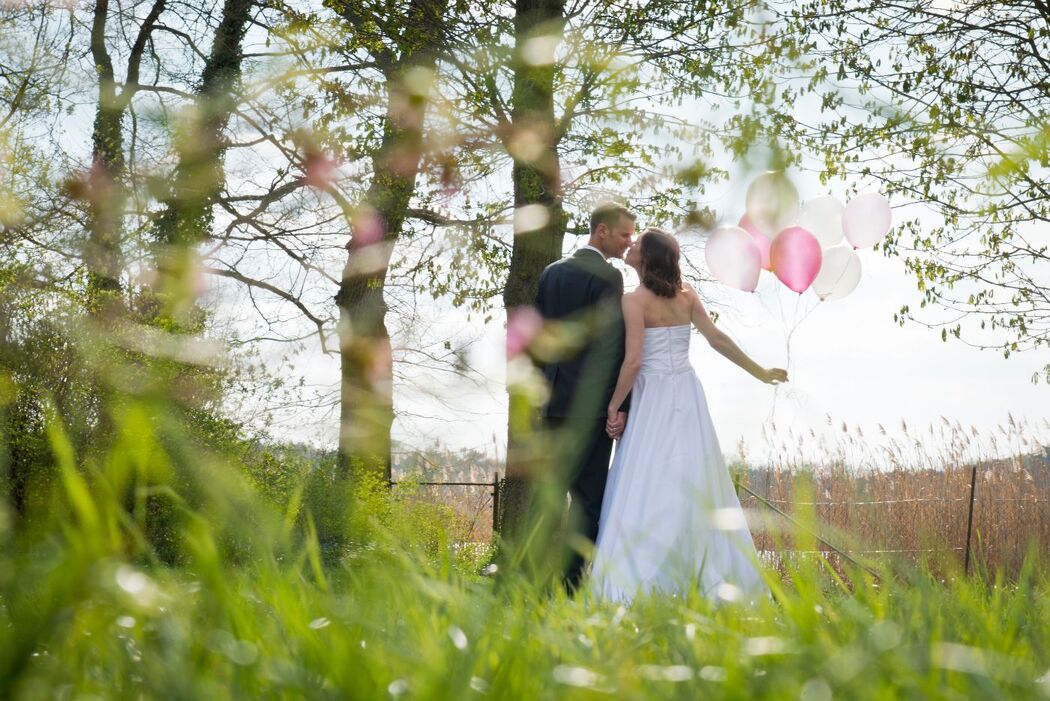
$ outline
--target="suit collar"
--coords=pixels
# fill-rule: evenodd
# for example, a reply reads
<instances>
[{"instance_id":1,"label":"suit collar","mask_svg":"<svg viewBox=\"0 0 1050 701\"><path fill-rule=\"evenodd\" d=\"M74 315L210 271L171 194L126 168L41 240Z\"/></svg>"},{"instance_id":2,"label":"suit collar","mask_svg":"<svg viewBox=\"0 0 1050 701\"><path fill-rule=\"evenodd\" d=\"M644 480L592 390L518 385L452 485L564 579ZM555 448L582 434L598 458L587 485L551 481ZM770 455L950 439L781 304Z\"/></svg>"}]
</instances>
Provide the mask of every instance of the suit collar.
<instances>
[{"instance_id":1,"label":"suit collar","mask_svg":"<svg viewBox=\"0 0 1050 701\"><path fill-rule=\"evenodd\" d=\"M600 260L607 263L608 259L599 251L595 248L587 245L579 249L574 253L574 257L584 257L589 256L596 257Z\"/></svg>"}]
</instances>

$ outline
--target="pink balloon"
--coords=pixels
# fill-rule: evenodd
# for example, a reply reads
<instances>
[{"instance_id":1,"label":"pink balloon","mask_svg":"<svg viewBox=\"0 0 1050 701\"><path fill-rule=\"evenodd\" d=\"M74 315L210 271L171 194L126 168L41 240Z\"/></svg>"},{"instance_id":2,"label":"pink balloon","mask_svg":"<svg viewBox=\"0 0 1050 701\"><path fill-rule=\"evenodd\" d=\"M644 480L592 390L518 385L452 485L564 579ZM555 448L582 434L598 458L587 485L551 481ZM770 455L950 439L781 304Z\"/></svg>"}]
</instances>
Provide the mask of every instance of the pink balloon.
<instances>
[{"instance_id":1,"label":"pink balloon","mask_svg":"<svg viewBox=\"0 0 1050 701\"><path fill-rule=\"evenodd\" d=\"M770 250L771 242L768 236L763 233L754 225L749 216L745 213L741 218L738 226L746 231L751 235L759 249L762 257L761 268L768 271L773 270L770 260Z\"/></svg>"},{"instance_id":2,"label":"pink balloon","mask_svg":"<svg viewBox=\"0 0 1050 701\"><path fill-rule=\"evenodd\" d=\"M780 231L774 238L771 245L770 254L773 270L778 279L795 292L802 293L810 286L820 271L822 260L822 251L819 241L810 231L798 226L791 226Z\"/></svg>"}]
</instances>

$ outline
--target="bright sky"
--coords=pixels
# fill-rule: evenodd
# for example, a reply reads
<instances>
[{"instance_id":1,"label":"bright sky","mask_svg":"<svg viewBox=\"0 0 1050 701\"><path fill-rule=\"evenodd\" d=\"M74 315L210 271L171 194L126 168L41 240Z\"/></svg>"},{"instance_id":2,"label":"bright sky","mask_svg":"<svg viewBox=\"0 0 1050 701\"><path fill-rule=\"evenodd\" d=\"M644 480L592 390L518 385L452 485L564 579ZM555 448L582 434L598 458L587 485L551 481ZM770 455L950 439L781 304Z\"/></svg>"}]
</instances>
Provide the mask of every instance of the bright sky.
<instances>
[{"instance_id":1,"label":"bright sky","mask_svg":"<svg viewBox=\"0 0 1050 701\"><path fill-rule=\"evenodd\" d=\"M1029 377L1048 361L1047 354L1019 354L1006 359L994 351L979 351L953 339L942 343L939 332L915 324L897 325L892 318L903 302L917 306L917 293L900 260L862 250L863 276L857 289L847 298L818 304L810 291L799 299L765 271L757 293L738 292L714 283L701 287L701 294L722 312L719 323L750 356L765 366L783 366L788 362L785 334L794 319L816 306L793 331L789 369L791 382L777 391L757 381L711 349L700 335L694 333L691 358L705 390L723 453L732 458L741 439L751 460L762 460L771 451L784 455L780 444L797 445L795 436L813 431L841 436L841 423L860 428L874 445L880 424L896 436L904 419L912 434L941 426L943 417L989 437L1012 416L1030 423L1029 437L1049 443L1050 431L1044 422L1050 402L1050 387L1032 384ZM467 321L464 312L442 308L432 332L477 336L469 360L488 380L485 388L437 377L426 380L429 397L401 386L396 399L398 409L410 415L397 420L395 438L421 447L438 441L452 448L479 448L504 454L506 417L502 317L486 325ZM318 424L300 420L285 428L287 436L334 443L335 427L332 417ZM298 365L311 380L325 385L338 377L337 361L313 356ZM629 288L637 283L634 273L621 264ZM696 235L684 235L683 244L688 248L698 241ZM817 442L807 438L805 452L812 455ZM923 440L934 444L944 439L927 434ZM567 248L582 244L582 240L570 239ZM783 316L778 308L777 294L784 306Z\"/></svg>"},{"instance_id":2,"label":"bright sky","mask_svg":"<svg viewBox=\"0 0 1050 701\"><path fill-rule=\"evenodd\" d=\"M892 319L903 303L918 309L919 295L901 260L862 250L863 276L857 289L847 298L821 304L796 327L791 322L817 303L811 291L803 295L796 314L796 296L765 272L757 295L737 292L713 283L699 290L722 313L720 324L753 359L766 366L787 366L792 382L774 392L711 350L699 335L693 336L692 361L704 385L723 452L733 458L740 441L751 458L762 460L771 453L784 456L782 445L796 446L798 436L824 432L842 441L841 426L859 427L868 441L877 444L880 424L897 436L904 420L912 437L930 425L943 426L943 419L980 432L982 445L1009 417L1029 423L1028 435L1050 445L1050 425L1046 424L1050 387L1031 384L1031 375L1050 361L1050 352L1024 353L1005 360L999 352L977 350L957 341L941 342L940 331L909 323L900 328ZM395 439L411 445L424 446L439 442L451 448L474 448L504 454L506 417L503 317L500 313L487 325L448 305L419 301L429 325L424 334L434 338L474 339L468 354L469 363L485 380L480 387L445 374L416 373L416 387L397 385ZM279 436L335 445L337 415L318 411L315 416L298 415L277 427ZM729 183L704 203L724 215L723 222L735 224L744 210L744 194L751 175L734 172ZM292 370L317 387L336 388L339 361L314 351L298 356ZM811 173L790 173L803 200L827 193ZM694 264L703 266L701 242L696 234L682 238ZM896 201L895 221L931 215ZM944 442L943 434L925 432L923 444ZM812 457L822 450L813 439L803 451ZM583 244L582 240L567 238L566 253ZM794 327L789 360L784 334ZM634 273L622 266L629 287L636 283ZM683 105L680 116L696 115L695 106Z\"/></svg>"},{"instance_id":3,"label":"bright sky","mask_svg":"<svg viewBox=\"0 0 1050 701\"><path fill-rule=\"evenodd\" d=\"M859 287L848 298L823 304L794 329L789 367L791 382L777 391L762 385L710 349L698 334L693 337L692 360L705 388L723 451L732 457L741 439L749 456L760 458L770 450L782 455L781 442L793 446L795 435L830 429L839 433L843 422L875 437L880 423L894 432L905 420L913 432L946 418L990 436L1010 415L1033 425L1029 435L1050 444L1050 426L1045 425L1050 405L1050 387L1030 383L1030 376L1050 361L1050 351L1020 354L1007 359L992 351L981 352L956 341L940 342L939 333L914 324L896 326L892 317L903 302L918 307L918 294L901 261L864 250L861 255L864 271ZM478 448L503 455L506 427L503 318L498 314L487 326L446 304L419 302L431 324L427 336L476 339L469 350L469 362L486 379L480 386L446 375L420 375L415 387L399 384L395 401L400 415L395 427L395 439L421 447L438 441L452 448ZM748 354L765 366L784 366L788 360L784 334L790 326L777 312L776 281L765 272L757 295L733 291L716 284L703 286L700 293L722 312L720 324ZM273 428L275 439L303 440L332 447L336 444L337 414L328 407L279 415ZM303 376L310 387L334 391L339 379L338 358L323 355L315 345L292 357L282 373L293 379ZM732 183L706 203L734 224L743 212L747 176L733 176ZM803 199L825 194L812 175L792 174ZM68 140L83 147L90 118L74 120ZM683 245L693 248L692 261L703 264L696 239L684 238ZM788 317L793 316L794 294L780 288ZM230 299L223 312L246 314L243 303ZM815 303L810 292L802 298L802 311ZM584 243L571 237L566 240L566 252ZM635 284L634 273L623 267L628 286ZM913 216L895 211L897 220Z\"/></svg>"}]
</instances>

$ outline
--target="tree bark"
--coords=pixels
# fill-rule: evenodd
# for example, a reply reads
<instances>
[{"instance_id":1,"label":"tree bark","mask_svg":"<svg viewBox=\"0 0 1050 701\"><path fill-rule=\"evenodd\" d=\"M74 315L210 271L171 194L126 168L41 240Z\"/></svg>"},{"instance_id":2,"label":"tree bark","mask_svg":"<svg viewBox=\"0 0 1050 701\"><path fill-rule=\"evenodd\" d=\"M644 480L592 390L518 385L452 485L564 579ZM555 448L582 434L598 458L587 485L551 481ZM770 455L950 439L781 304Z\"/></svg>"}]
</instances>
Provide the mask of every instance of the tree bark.
<instances>
[{"instance_id":1,"label":"tree bark","mask_svg":"<svg viewBox=\"0 0 1050 701\"><path fill-rule=\"evenodd\" d=\"M88 272L88 307L95 314L119 300L122 288L120 278L122 267L120 251L121 219L124 198L121 184L124 166L122 127L123 110L119 108L113 63L105 45L105 29L108 17L109 0L98 0L94 8L90 42L91 52L98 78L98 101L92 136L92 164L87 181L89 208L88 239L84 252L85 262Z\"/></svg>"},{"instance_id":2,"label":"tree bark","mask_svg":"<svg viewBox=\"0 0 1050 701\"><path fill-rule=\"evenodd\" d=\"M128 58L127 80L122 90L118 93L113 63L106 46L106 29L109 13L109 0L98 0L93 11L90 38L90 50L98 77L98 100L92 134L92 163L85 185L89 208L88 237L84 250L84 260L88 272L87 299L89 312L98 316L116 316L123 307L121 276L125 265L122 252L123 220L126 191L124 180L125 160L122 127L123 117L137 87L140 63L145 46L165 5L165 0L156 0L139 31Z\"/></svg>"},{"instance_id":3,"label":"tree bark","mask_svg":"<svg viewBox=\"0 0 1050 701\"><path fill-rule=\"evenodd\" d=\"M226 143L224 132L236 103L236 91L241 73L243 40L255 0L225 0L210 54L205 64L190 116L177 138L177 160L171 192L164 211L158 218L155 227L155 235L161 247L156 265L161 276L160 289L170 307L165 314L174 312L176 328L187 320L185 314L195 307L195 295L187 281L190 277L196 245L210 237L213 218L212 208L225 183L224 158Z\"/></svg>"},{"instance_id":4,"label":"tree bark","mask_svg":"<svg viewBox=\"0 0 1050 701\"><path fill-rule=\"evenodd\" d=\"M386 322L385 282L394 246L402 235L423 155L423 127L427 103L426 87L420 90L419 71L432 71L444 34L442 19L448 0L413 0L402 23L406 33L398 39L396 52L381 55L387 95L387 109L380 147L372 157L373 177L364 201L354 214L346 264L335 299L338 307L341 361L339 460L343 475L360 468L381 472L388 481L391 477L391 431L393 420L391 342Z\"/></svg>"},{"instance_id":5,"label":"tree bark","mask_svg":"<svg viewBox=\"0 0 1050 701\"><path fill-rule=\"evenodd\" d=\"M510 147L514 160L512 172L515 208L535 207L533 216L516 219L511 260L503 299L508 318L515 308L534 304L540 274L545 267L561 256L565 229L565 218L561 200L560 167L554 106L554 63L536 65L526 60L525 46L534 37L554 34L561 37L564 24L564 0L518 0L515 4L515 42L511 142L528 143L537 141L544 145L536 154ZM501 500L502 513L499 518L503 532L510 537L524 524L531 496L531 485L536 467L534 457L525 442L534 427L535 409L524 396L509 385L508 390L509 411L506 479ZM521 220L538 222L539 227L519 230Z\"/></svg>"}]
</instances>

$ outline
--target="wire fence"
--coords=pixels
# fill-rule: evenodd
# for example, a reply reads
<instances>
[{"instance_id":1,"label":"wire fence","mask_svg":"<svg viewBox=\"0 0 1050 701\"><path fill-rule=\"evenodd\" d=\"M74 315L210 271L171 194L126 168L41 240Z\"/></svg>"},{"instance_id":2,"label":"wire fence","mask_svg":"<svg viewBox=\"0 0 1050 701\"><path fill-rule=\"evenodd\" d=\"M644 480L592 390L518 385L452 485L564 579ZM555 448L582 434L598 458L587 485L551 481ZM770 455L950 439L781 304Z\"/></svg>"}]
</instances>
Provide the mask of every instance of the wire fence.
<instances>
[{"instance_id":1,"label":"wire fence","mask_svg":"<svg viewBox=\"0 0 1050 701\"><path fill-rule=\"evenodd\" d=\"M930 470L900 470L883 473L856 473L845 470L831 470L820 474L770 471L752 471L742 475L741 504L760 523L762 513L774 509L790 516L801 514L825 542L818 552L871 557L906 556L936 565L958 564L968 573L975 563L1008 573L1017 573L1031 552L1050 553L1050 461L1003 460ZM792 532L753 528L756 547L767 552L809 552L810 548L796 546Z\"/></svg>"},{"instance_id":2,"label":"wire fence","mask_svg":"<svg viewBox=\"0 0 1050 701\"><path fill-rule=\"evenodd\" d=\"M458 518L461 539L471 542L491 542L499 528L500 498L503 482L499 472L495 472L491 481L417 481L409 479L390 481L391 487L408 486L420 490L420 495L453 510Z\"/></svg>"},{"instance_id":3,"label":"wire fence","mask_svg":"<svg viewBox=\"0 0 1050 701\"><path fill-rule=\"evenodd\" d=\"M751 471L737 482L742 506L750 518L756 546L761 552L779 554L834 553L842 557L908 556L925 559L952 558L969 571L973 559L994 569L1016 572L1032 549L1050 554L1050 463L1044 462L1033 467L994 463L921 471L902 470L872 475L833 471L820 475L772 470ZM475 542L489 542L499 530L501 476L497 471L489 481L403 481L390 484L410 484L422 491L420 495L451 507L463 522L462 537ZM816 549L797 544L791 528L768 528L761 515L776 512L791 520L803 509L812 519L813 536L822 544Z\"/></svg>"},{"instance_id":4,"label":"wire fence","mask_svg":"<svg viewBox=\"0 0 1050 701\"><path fill-rule=\"evenodd\" d=\"M871 502L855 502L851 501L835 502L794 502L790 500L782 500L782 498L766 498L765 502L770 502L774 504L791 504L795 506L867 506L873 504L912 504L926 502L968 502L969 498L965 496L933 496L921 498L889 498L889 500L879 500ZM987 496L980 501L987 502L1026 502L1034 504L1039 504L1050 502L1050 498L1026 498L1022 496L999 497Z\"/></svg>"}]
</instances>

